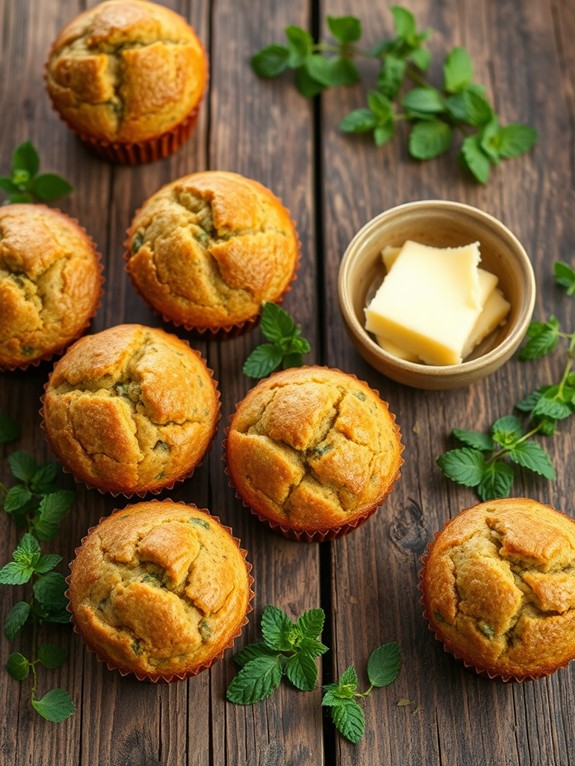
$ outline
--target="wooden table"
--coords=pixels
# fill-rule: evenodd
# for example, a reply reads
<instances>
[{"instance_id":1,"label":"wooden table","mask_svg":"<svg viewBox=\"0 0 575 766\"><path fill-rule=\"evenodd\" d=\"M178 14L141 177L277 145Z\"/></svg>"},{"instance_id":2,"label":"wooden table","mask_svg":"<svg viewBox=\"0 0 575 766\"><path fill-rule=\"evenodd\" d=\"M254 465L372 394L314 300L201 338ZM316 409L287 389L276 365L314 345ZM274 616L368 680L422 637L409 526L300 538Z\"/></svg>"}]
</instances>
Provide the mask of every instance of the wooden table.
<instances>
[{"instance_id":1,"label":"wooden table","mask_svg":"<svg viewBox=\"0 0 575 766\"><path fill-rule=\"evenodd\" d=\"M468 47L477 73L503 120L529 122L540 132L539 143L529 156L501 164L485 187L477 185L459 172L454 154L420 165L408 157L404 133L380 150L369 139L345 137L336 127L345 113L361 105L376 76L374 62L361 63L364 85L336 89L311 103L297 93L289 75L270 82L258 79L248 66L251 54L265 44L282 40L284 26L295 23L325 35L324 16L352 12L363 20L365 45L393 34L391 15L387 3L297 0L163 0L190 19L209 51L212 78L195 134L171 159L136 168L111 166L88 153L52 112L43 87L43 63L50 42L66 21L91 3L74 0L0 0L1 33L0 141L1 173L7 173L13 147L28 138L40 149L43 169L61 173L76 189L60 206L87 227L105 257L106 290L92 332L126 321L157 325L158 321L137 296L123 268L122 241L131 216L144 199L171 179L205 168L234 170L263 182L282 198L296 220L303 251L298 278L284 304L300 323L313 348L307 360L351 371L380 391L398 417L406 446L404 472L390 499L363 528L335 542L321 545L292 543L270 532L239 505L223 474L221 441L227 417L253 383L240 372L244 358L260 338L259 329L230 341L192 342L206 357L221 387L223 417L215 447L195 475L169 495L210 508L239 535L254 566L256 597L250 622L237 646L258 639L257 620L269 602L294 615L321 605L328 615L323 639L331 648L320 666L323 684L354 663L366 687L365 664L370 651L382 642L399 641L404 663L399 680L365 700L366 737L355 747L337 735L320 704L321 689L304 695L286 686L266 702L244 708L225 702L225 690L235 671L230 653L210 671L186 682L155 686L120 677L97 662L68 627L47 630L46 636L69 647L70 659L60 670L42 673L41 684L69 689L78 713L61 725L47 724L28 707L29 686L0 673L0 763L126 766L359 764L363 766L478 765L567 766L575 761L575 665L539 682L505 685L476 676L443 652L422 619L417 586L421 556L428 541L449 517L476 501L472 491L448 483L434 459L450 445L451 427L485 428L525 393L559 376L562 364L558 356L527 365L514 359L489 379L462 390L428 393L397 385L374 371L358 356L344 332L336 295L337 266L351 237L372 215L408 200L439 198L463 201L496 215L518 236L532 259L538 284L536 319L555 313L567 328L574 326L573 304L552 281L554 260L574 261L575 4L569 0L412 0L409 5L421 28L432 27L433 76L437 80L443 55L456 44ZM14 446L32 451L39 461L51 458L40 428L38 404L50 364L26 372L0 374L0 408L18 420L24 434ZM574 514L573 427L569 422L546 445L559 472L556 483L522 477L515 493L531 496ZM82 489L55 545L68 561L87 528L123 501ZM19 535L2 513L1 562L7 561ZM2 588L2 622L13 601L12 589ZM1 638L2 664L14 647Z\"/></svg>"}]
</instances>

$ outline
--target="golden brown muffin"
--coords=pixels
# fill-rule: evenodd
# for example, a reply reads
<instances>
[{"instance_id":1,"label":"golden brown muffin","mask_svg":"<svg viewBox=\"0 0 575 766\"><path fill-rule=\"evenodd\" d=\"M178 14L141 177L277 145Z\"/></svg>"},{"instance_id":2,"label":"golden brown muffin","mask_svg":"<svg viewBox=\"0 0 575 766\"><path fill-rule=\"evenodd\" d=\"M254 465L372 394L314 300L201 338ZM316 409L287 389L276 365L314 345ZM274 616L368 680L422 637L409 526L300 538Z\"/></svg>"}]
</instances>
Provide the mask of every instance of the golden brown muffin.
<instances>
[{"instance_id":1,"label":"golden brown muffin","mask_svg":"<svg viewBox=\"0 0 575 766\"><path fill-rule=\"evenodd\" d=\"M82 333L96 312L102 289L102 270L100 258L91 239L78 223L59 211L42 205L14 204L0 208L0 368L24 368L61 351Z\"/></svg>"},{"instance_id":2,"label":"golden brown muffin","mask_svg":"<svg viewBox=\"0 0 575 766\"><path fill-rule=\"evenodd\" d=\"M218 660L239 634L246 623L252 595L250 566L231 531L203 509L167 500L137 503L115 512L89 531L70 566L68 598L76 630L99 658L123 673L134 673L140 680L169 681L196 674Z\"/></svg>"},{"instance_id":3,"label":"golden brown muffin","mask_svg":"<svg viewBox=\"0 0 575 766\"><path fill-rule=\"evenodd\" d=\"M260 519L287 536L307 541L330 539L349 532L367 519L385 499L399 475L402 450L399 429L385 402L363 382L338 370L313 366L286 370L274 374L254 387L238 405L231 419L226 442L226 456L229 475L240 497Z\"/></svg>"},{"instance_id":4,"label":"golden brown muffin","mask_svg":"<svg viewBox=\"0 0 575 766\"><path fill-rule=\"evenodd\" d=\"M147 162L172 153L191 134L208 77L206 54L194 31L183 18L166 7L144 0L110 0L92 7L75 18L62 30L52 46L46 66L46 85L55 110L75 133L93 149L109 160L128 163Z\"/></svg>"},{"instance_id":5,"label":"golden brown muffin","mask_svg":"<svg viewBox=\"0 0 575 766\"><path fill-rule=\"evenodd\" d=\"M74 344L56 365L47 384L43 402L44 426L49 443L65 467L88 486L128 496L163 489L189 476L205 454L214 436L219 416L219 397L210 372L199 354L178 338L159 329L137 325L119 325L82 339Z\"/></svg>"},{"instance_id":6,"label":"golden brown muffin","mask_svg":"<svg viewBox=\"0 0 575 766\"><path fill-rule=\"evenodd\" d=\"M507 498L481 503L460 513L440 531L428 549L421 575L422 602L431 628L447 649L477 671L508 680L523 680L549 674L575 657L575 521L548 506L528 498Z\"/></svg>"},{"instance_id":7,"label":"golden brown muffin","mask_svg":"<svg viewBox=\"0 0 575 766\"><path fill-rule=\"evenodd\" d=\"M135 217L128 232L127 251L127 268L136 288L148 303L167 320L191 330L226 330L256 319L264 301L280 301L294 276L299 254L299 241L289 213L268 189L257 182L234 173L219 171L204 171L181 178L164 187L146 201Z\"/></svg>"}]
</instances>

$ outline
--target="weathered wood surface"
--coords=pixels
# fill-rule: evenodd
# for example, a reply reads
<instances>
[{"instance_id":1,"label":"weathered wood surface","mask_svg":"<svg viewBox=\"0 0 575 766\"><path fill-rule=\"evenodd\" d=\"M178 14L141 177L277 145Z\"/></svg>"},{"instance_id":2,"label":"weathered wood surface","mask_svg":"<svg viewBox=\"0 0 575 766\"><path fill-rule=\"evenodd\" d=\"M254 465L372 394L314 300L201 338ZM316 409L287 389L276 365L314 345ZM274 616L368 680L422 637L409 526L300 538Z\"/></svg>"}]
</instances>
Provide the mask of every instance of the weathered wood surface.
<instances>
[{"instance_id":1,"label":"weathered wood surface","mask_svg":"<svg viewBox=\"0 0 575 766\"><path fill-rule=\"evenodd\" d=\"M465 44L503 120L529 122L541 133L538 145L528 157L502 164L486 187L478 187L459 174L453 155L422 165L408 159L404 134L379 151L367 140L342 136L336 127L344 113L360 105L376 74L370 63L362 64L365 85L329 92L314 105L298 96L288 75L272 82L258 80L249 69L249 55L264 44L281 40L287 23L325 30L324 17L352 12L363 20L366 47L393 31L387 3L297 0L163 0L191 20L211 56L211 81L195 134L171 159L139 168L112 167L87 153L52 112L42 86L43 64L50 42L65 21L90 4L80 0L0 0L1 45L0 50L0 173L8 172L11 149L27 138L39 146L43 169L61 173L75 185L75 193L60 205L88 229L105 257L106 291L92 331L125 321L159 324L134 291L124 271L122 241L131 216L145 198L168 180L205 168L234 170L262 181L284 200L297 224L303 250L299 276L285 302L313 343L310 360L351 371L380 391L398 417L406 445L403 475L389 501L364 527L335 544L299 545L272 534L242 509L223 476L221 441L229 413L251 384L240 372L243 359L259 338L259 330L226 342L192 342L207 358L222 391L222 420L217 442L197 473L170 496L211 508L241 539L255 568L255 611L241 641L256 640L256 620L269 602L294 615L321 604L329 615L323 639L333 648L323 659L323 683L354 663L363 679L368 652L381 642L398 640L405 664L398 682L366 700L366 737L355 747L338 737L320 706L321 691L304 695L286 687L264 703L245 708L225 703L225 689L235 670L229 654L210 671L184 683L158 687L123 678L100 665L67 627L46 634L70 648L70 661L40 681L69 689L78 708L75 716L59 726L44 722L27 706L28 687L0 672L0 764L128 766L362 764L568 766L575 761L575 667L535 683L505 685L472 675L443 652L422 621L417 585L420 558L427 542L446 519L475 502L472 492L446 483L434 464L453 426L484 428L530 389L559 375L561 364L557 357L527 366L514 359L488 380L461 391L423 393L388 381L365 364L346 338L336 301L337 268L348 241L371 216L400 202L431 197L464 201L496 215L513 230L531 255L538 284L537 319L553 311L565 324L575 321L573 307L553 284L551 263L558 258L573 263L575 244L573 130L575 122L575 7L570 0L411 0L409 7L422 27L433 27L434 74L449 48ZM21 423L23 435L18 445L42 460L51 458L39 427L39 400L50 365L27 372L0 375L0 407ZM555 484L523 478L516 490L574 514L573 427L567 425L548 445L559 474ZM57 543L68 560L89 526L122 503L83 489ZM1 516L0 561L5 563L19 536L9 520ZM0 597L2 622L13 600L6 587ZM13 647L1 639L1 664Z\"/></svg>"}]
</instances>

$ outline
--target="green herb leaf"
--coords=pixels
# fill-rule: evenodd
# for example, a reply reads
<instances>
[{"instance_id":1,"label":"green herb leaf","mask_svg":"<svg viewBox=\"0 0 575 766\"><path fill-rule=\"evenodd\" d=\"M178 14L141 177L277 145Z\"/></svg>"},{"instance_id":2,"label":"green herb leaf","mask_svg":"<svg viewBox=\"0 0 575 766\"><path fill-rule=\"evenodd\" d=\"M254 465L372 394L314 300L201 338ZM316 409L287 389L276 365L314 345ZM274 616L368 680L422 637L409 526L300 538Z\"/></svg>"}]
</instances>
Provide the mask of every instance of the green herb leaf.
<instances>
[{"instance_id":1,"label":"green herb leaf","mask_svg":"<svg viewBox=\"0 0 575 766\"><path fill-rule=\"evenodd\" d=\"M246 663L232 680L228 687L226 696L229 701L238 704L252 704L268 697L278 688L282 677L282 671L279 655L262 655Z\"/></svg>"},{"instance_id":2,"label":"green herb leaf","mask_svg":"<svg viewBox=\"0 0 575 766\"><path fill-rule=\"evenodd\" d=\"M315 608L307 611L299 617L295 625L300 629L302 636L312 639L315 639L319 637L323 631L325 619L325 613L323 609L319 608Z\"/></svg>"},{"instance_id":3,"label":"green herb leaf","mask_svg":"<svg viewBox=\"0 0 575 766\"><path fill-rule=\"evenodd\" d=\"M75 710L74 704L68 692L62 689L52 689L45 694L41 699L32 699L31 703L34 708L42 717L51 722L58 723L62 722L74 714Z\"/></svg>"},{"instance_id":4,"label":"green herb leaf","mask_svg":"<svg viewBox=\"0 0 575 766\"><path fill-rule=\"evenodd\" d=\"M482 453L475 449L465 447L456 449L443 453L437 460L437 464L448 478L457 483L470 487L477 487L481 482L484 476L486 469L485 459Z\"/></svg>"},{"instance_id":5,"label":"green herb leaf","mask_svg":"<svg viewBox=\"0 0 575 766\"><path fill-rule=\"evenodd\" d=\"M358 678L354 666L348 666L343 672L340 677L337 687L337 691L345 698L351 697L356 690L358 685Z\"/></svg>"},{"instance_id":6,"label":"green herb leaf","mask_svg":"<svg viewBox=\"0 0 575 766\"><path fill-rule=\"evenodd\" d=\"M396 680L401 668L402 660L399 646L396 642L391 642L380 646L373 651L369 657L367 670L369 679L371 684L376 687L384 687Z\"/></svg>"},{"instance_id":7,"label":"green herb leaf","mask_svg":"<svg viewBox=\"0 0 575 766\"><path fill-rule=\"evenodd\" d=\"M254 348L243 364L243 371L246 376L254 378L264 378L280 366L283 356L281 351L275 344L263 344Z\"/></svg>"},{"instance_id":8,"label":"green herb leaf","mask_svg":"<svg viewBox=\"0 0 575 766\"><path fill-rule=\"evenodd\" d=\"M60 667L66 660L68 656L68 651L64 647L52 644L41 644L38 649L38 661L45 667L49 669L54 669Z\"/></svg>"},{"instance_id":9,"label":"green herb leaf","mask_svg":"<svg viewBox=\"0 0 575 766\"><path fill-rule=\"evenodd\" d=\"M313 39L307 31L295 26L291 25L285 28L286 37L288 41L289 55L288 63L290 67L295 68L302 66L308 57L311 55L313 47Z\"/></svg>"},{"instance_id":10,"label":"green herb leaf","mask_svg":"<svg viewBox=\"0 0 575 766\"><path fill-rule=\"evenodd\" d=\"M25 507L32 497L32 493L26 486L19 484L13 486L8 490L4 499L3 506L4 511L9 514L22 510Z\"/></svg>"},{"instance_id":11,"label":"green herb leaf","mask_svg":"<svg viewBox=\"0 0 575 766\"><path fill-rule=\"evenodd\" d=\"M34 568L35 573L40 574L44 574L52 570L62 561L62 557L57 554L42 554Z\"/></svg>"},{"instance_id":12,"label":"green herb leaf","mask_svg":"<svg viewBox=\"0 0 575 766\"><path fill-rule=\"evenodd\" d=\"M34 474L31 480L31 486L34 491L42 494L51 491L53 488L53 484L60 471L60 467L58 463L53 461L40 465Z\"/></svg>"},{"instance_id":13,"label":"green herb leaf","mask_svg":"<svg viewBox=\"0 0 575 766\"><path fill-rule=\"evenodd\" d=\"M573 412L573 406L557 399L554 387L544 391L539 398L532 412L533 416L541 416L558 420L563 420L569 417Z\"/></svg>"},{"instance_id":14,"label":"green herb leaf","mask_svg":"<svg viewBox=\"0 0 575 766\"><path fill-rule=\"evenodd\" d=\"M556 480L556 472L548 455L542 447L535 442L527 440L516 445L508 454L509 458L515 463L550 480Z\"/></svg>"},{"instance_id":15,"label":"green herb leaf","mask_svg":"<svg viewBox=\"0 0 575 766\"><path fill-rule=\"evenodd\" d=\"M38 172L40 163L39 155L32 142L27 141L20 144L15 150L12 156L12 171L13 175L20 171L25 171L30 177L34 177Z\"/></svg>"},{"instance_id":16,"label":"green herb leaf","mask_svg":"<svg viewBox=\"0 0 575 766\"><path fill-rule=\"evenodd\" d=\"M379 91L384 94L387 98L391 99L395 98L401 88L405 76L407 64L405 60L390 54L384 58L378 77L377 86Z\"/></svg>"},{"instance_id":17,"label":"green herb leaf","mask_svg":"<svg viewBox=\"0 0 575 766\"><path fill-rule=\"evenodd\" d=\"M34 573L33 567L17 562L9 562L0 569L0 584L19 585L27 583L31 578Z\"/></svg>"},{"instance_id":18,"label":"green herb leaf","mask_svg":"<svg viewBox=\"0 0 575 766\"><path fill-rule=\"evenodd\" d=\"M335 39L343 43L351 43L356 42L360 39L362 34L361 23L359 19L353 16L343 16L339 17L327 16L327 23L331 33Z\"/></svg>"},{"instance_id":19,"label":"green herb leaf","mask_svg":"<svg viewBox=\"0 0 575 766\"><path fill-rule=\"evenodd\" d=\"M500 147L499 136L500 126L498 118L495 116L485 124L478 135L479 145L491 163L498 164L500 160L500 156L499 145Z\"/></svg>"},{"instance_id":20,"label":"green herb leaf","mask_svg":"<svg viewBox=\"0 0 575 766\"><path fill-rule=\"evenodd\" d=\"M37 469L37 465L35 460L31 454L23 450L19 450L11 453L8 457L8 461L13 475L16 478L26 482L31 481Z\"/></svg>"},{"instance_id":21,"label":"green herb leaf","mask_svg":"<svg viewBox=\"0 0 575 766\"><path fill-rule=\"evenodd\" d=\"M450 51L445 60L443 69L444 77L444 87L447 92L452 93L463 90L470 84L473 78L473 66L469 54L465 48L457 47Z\"/></svg>"},{"instance_id":22,"label":"green herb leaf","mask_svg":"<svg viewBox=\"0 0 575 766\"><path fill-rule=\"evenodd\" d=\"M536 142L538 135L536 131L527 125L517 124L512 124L501 127L499 131L499 153L502 158L510 158L522 155L531 149Z\"/></svg>"},{"instance_id":23,"label":"green herb leaf","mask_svg":"<svg viewBox=\"0 0 575 766\"><path fill-rule=\"evenodd\" d=\"M272 78L277 76L286 70L288 66L290 55L290 50L285 46L276 44L272 44L263 48L252 57L251 64L253 71L259 76L263 78Z\"/></svg>"},{"instance_id":24,"label":"green herb leaf","mask_svg":"<svg viewBox=\"0 0 575 766\"><path fill-rule=\"evenodd\" d=\"M6 444L18 438L20 434L20 430L17 424L5 413L0 413L0 444Z\"/></svg>"},{"instance_id":25,"label":"green herb leaf","mask_svg":"<svg viewBox=\"0 0 575 766\"><path fill-rule=\"evenodd\" d=\"M374 129L379 124L376 116L369 108L361 108L348 113L339 124L339 128L344 132L349 133L356 133L367 132Z\"/></svg>"},{"instance_id":26,"label":"green herb leaf","mask_svg":"<svg viewBox=\"0 0 575 766\"><path fill-rule=\"evenodd\" d=\"M485 501L501 497L508 497L510 493L515 476L514 472L510 465L502 461L497 461L486 464L482 479L477 488L478 495L482 501Z\"/></svg>"},{"instance_id":27,"label":"green herb leaf","mask_svg":"<svg viewBox=\"0 0 575 766\"><path fill-rule=\"evenodd\" d=\"M387 124L392 120L393 114L392 104L386 96L380 92L376 91L370 91L368 94L368 106L372 113L376 116L378 124Z\"/></svg>"},{"instance_id":28,"label":"green herb leaf","mask_svg":"<svg viewBox=\"0 0 575 766\"><path fill-rule=\"evenodd\" d=\"M480 451L485 452L491 451L496 447L490 436L482 432L455 428L451 431L456 438L467 446Z\"/></svg>"},{"instance_id":29,"label":"green herb leaf","mask_svg":"<svg viewBox=\"0 0 575 766\"><path fill-rule=\"evenodd\" d=\"M567 290L567 294L571 295L575 294L575 270L568 264L558 260L554 265L554 274L556 282Z\"/></svg>"},{"instance_id":30,"label":"green herb leaf","mask_svg":"<svg viewBox=\"0 0 575 766\"><path fill-rule=\"evenodd\" d=\"M260 378L264 377L272 372L282 364L284 368L291 366L302 366L301 354L307 353L310 349L309 342L301 336L301 331L289 314L274 303L268 302L263 304L261 319L261 327L263 335L272 343L259 345L251 353L245 361L243 371L248 377Z\"/></svg>"},{"instance_id":31,"label":"green herb leaf","mask_svg":"<svg viewBox=\"0 0 575 766\"><path fill-rule=\"evenodd\" d=\"M472 87L468 87L461 92L465 113L465 119L469 124L479 127L487 124L493 119L494 115L492 107L482 94Z\"/></svg>"},{"instance_id":32,"label":"green herb leaf","mask_svg":"<svg viewBox=\"0 0 575 766\"><path fill-rule=\"evenodd\" d=\"M47 621L61 623L66 623L70 621L70 614L67 610L68 601L65 595L67 589L67 585L64 576L58 572L51 571L45 574L40 575L33 585L33 591L36 603L35 604L36 614Z\"/></svg>"},{"instance_id":33,"label":"green herb leaf","mask_svg":"<svg viewBox=\"0 0 575 766\"><path fill-rule=\"evenodd\" d=\"M282 610L272 605L267 605L263 611L261 619L261 631L265 644L271 649L279 651L288 651L292 650L294 645L293 634L294 624L286 613Z\"/></svg>"},{"instance_id":34,"label":"green herb leaf","mask_svg":"<svg viewBox=\"0 0 575 766\"><path fill-rule=\"evenodd\" d=\"M363 737L365 730L365 719L363 711L359 704L353 699L340 699L338 703L330 708L332 720L337 730L347 739L355 745Z\"/></svg>"},{"instance_id":35,"label":"green herb leaf","mask_svg":"<svg viewBox=\"0 0 575 766\"><path fill-rule=\"evenodd\" d=\"M324 90L325 86L310 75L306 66L302 66L295 71L295 80L297 89L301 95L307 98L312 98L316 96Z\"/></svg>"},{"instance_id":36,"label":"green herb leaf","mask_svg":"<svg viewBox=\"0 0 575 766\"><path fill-rule=\"evenodd\" d=\"M377 146L381 146L394 136L395 132L395 122L390 122L386 125L379 125L375 128L374 133L374 141Z\"/></svg>"},{"instance_id":37,"label":"green herb leaf","mask_svg":"<svg viewBox=\"0 0 575 766\"><path fill-rule=\"evenodd\" d=\"M500 418L493 423L491 430L493 440L498 444L505 447L512 444L523 435L523 428L521 422L515 416L509 415Z\"/></svg>"},{"instance_id":38,"label":"green herb leaf","mask_svg":"<svg viewBox=\"0 0 575 766\"><path fill-rule=\"evenodd\" d=\"M12 641L27 621L30 613L30 606L28 602L20 601L13 605L7 616L4 627L4 633L7 640Z\"/></svg>"},{"instance_id":39,"label":"green herb leaf","mask_svg":"<svg viewBox=\"0 0 575 766\"><path fill-rule=\"evenodd\" d=\"M431 62L431 55L430 51L424 48L420 47L414 50L410 53L409 58L418 69L423 72L427 71L428 68Z\"/></svg>"},{"instance_id":40,"label":"green herb leaf","mask_svg":"<svg viewBox=\"0 0 575 766\"><path fill-rule=\"evenodd\" d=\"M437 89L429 87L421 87L410 90L404 97L402 101L403 107L409 111L417 113L433 114L442 112L445 109L442 95Z\"/></svg>"},{"instance_id":41,"label":"green herb leaf","mask_svg":"<svg viewBox=\"0 0 575 766\"><path fill-rule=\"evenodd\" d=\"M460 158L465 167L470 171L476 180L483 184L487 183L490 172L490 161L481 148L479 137L478 135L470 135L465 138L462 144L460 154Z\"/></svg>"},{"instance_id":42,"label":"green herb leaf","mask_svg":"<svg viewBox=\"0 0 575 766\"><path fill-rule=\"evenodd\" d=\"M277 651L269 648L265 643L253 643L247 645L238 651L233 657L234 661L239 667L243 667L248 662L262 656L276 656Z\"/></svg>"},{"instance_id":43,"label":"green herb leaf","mask_svg":"<svg viewBox=\"0 0 575 766\"><path fill-rule=\"evenodd\" d=\"M6 664L6 668L11 677L18 681L23 681L28 677L31 664L20 652L14 652L9 655Z\"/></svg>"},{"instance_id":44,"label":"green herb leaf","mask_svg":"<svg viewBox=\"0 0 575 766\"><path fill-rule=\"evenodd\" d=\"M42 201L52 201L61 197L69 194L73 191L73 187L64 178L52 173L46 173L38 176L34 179L31 185L31 192Z\"/></svg>"},{"instance_id":45,"label":"green herb leaf","mask_svg":"<svg viewBox=\"0 0 575 766\"><path fill-rule=\"evenodd\" d=\"M39 540L43 541L52 539L57 534L59 527L59 523L68 512L75 498L75 492L64 490L58 490L42 497L39 505L37 514L32 525L33 530Z\"/></svg>"},{"instance_id":46,"label":"green herb leaf","mask_svg":"<svg viewBox=\"0 0 575 766\"><path fill-rule=\"evenodd\" d=\"M318 676L318 669L314 658L305 652L299 651L288 659L285 665L285 674L292 684L298 689L302 691L311 691L315 686Z\"/></svg>"},{"instance_id":47,"label":"green herb leaf","mask_svg":"<svg viewBox=\"0 0 575 766\"><path fill-rule=\"evenodd\" d=\"M404 8L399 6L392 6L391 9L396 34L400 38L408 42L413 41L416 36L416 23L414 15L411 12Z\"/></svg>"},{"instance_id":48,"label":"green herb leaf","mask_svg":"<svg viewBox=\"0 0 575 766\"><path fill-rule=\"evenodd\" d=\"M452 141L452 130L449 125L439 120L434 119L425 121L416 122L410 132L409 137L409 151L412 157L422 160L426 160L436 157L445 152L450 148Z\"/></svg>"},{"instance_id":49,"label":"green herb leaf","mask_svg":"<svg viewBox=\"0 0 575 766\"><path fill-rule=\"evenodd\" d=\"M287 337L293 336L297 331L297 327L291 316L283 308L272 302L264 302L260 320L260 327L264 336L268 341L280 341Z\"/></svg>"},{"instance_id":50,"label":"green herb leaf","mask_svg":"<svg viewBox=\"0 0 575 766\"><path fill-rule=\"evenodd\" d=\"M559 338L559 323L555 317L551 315L546 323L533 322L529 325L527 333L529 339L526 345L522 349L519 355L519 359L524 360L536 359L546 355L555 349Z\"/></svg>"},{"instance_id":51,"label":"green herb leaf","mask_svg":"<svg viewBox=\"0 0 575 766\"><path fill-rule=\"evenodd\" d=\"M329 650L328 647L318 640L304 636L297 641L297 645L298 649L313 657L319 657Z\"/></svg>"}]
</instances>

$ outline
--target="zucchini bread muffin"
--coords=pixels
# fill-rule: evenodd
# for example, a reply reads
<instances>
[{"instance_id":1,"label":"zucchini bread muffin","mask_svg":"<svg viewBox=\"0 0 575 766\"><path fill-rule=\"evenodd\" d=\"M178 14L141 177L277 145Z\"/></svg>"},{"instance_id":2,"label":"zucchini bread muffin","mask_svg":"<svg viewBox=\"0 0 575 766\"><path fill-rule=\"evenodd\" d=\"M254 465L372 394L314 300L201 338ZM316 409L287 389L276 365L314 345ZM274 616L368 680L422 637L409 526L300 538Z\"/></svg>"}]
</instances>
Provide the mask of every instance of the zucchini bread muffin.
<instances>
[{"instance_id":1,"label":"zucchini bread muffin","mask_svg":"<svg viewBox=\"0 0 575 766\"><path fill-rule=\"evenodd\" d=\"M91 239L77 222L59 211L42 205L13 204L0 208L0 368L24 368L61 351L83 332L96 312L102 291L102 270L100 258Z\"/></svg>"},{"instance_id":2,"label":"zucchini bread muffin","mask_svg":"<svg viewBox=\"0 0 575 766\"><path fill-rule=\"evenodd\" d=\"M111 0L91 7L70 22L60 33L52 46L46 66L46 86L55 110L68 125L88 146L106 159L129 164L137 164L168 156L180 146L193 130L208 77L207 61L203 46L185 19L166 7L144 0Z\"/></svg>"},{"instance_id":3,"label":"zucchini bread muffin","mask_svg":"<svg viewBox=\"0 0 575 766\"><path fill-rule=\"evenodd\" d=\"M507 498L481 503L460 513L437 534L425 557L421 577L422 601L430 627L445 648L478 672L508 680L521 680L548 675L575 658L575 521L548 506L528 498Z\"/></svg>"},{"instance_id":4,"label":"zucchini bread muffin","mask_svg":"<svg viewBox=\"0 0 575 766\"><path fill-rule=\"evenodd\" d=\"M219 416L219 396L211 374L201 356L184 341L159 329L137 325L120 325L78 340L56 365L48 381L43 399L43 423L49 443L65 468L90 487L127 496L159 491L189 476L205 454L214 436Z\"/></svg>"},{"instance_id":5,"label":"zucchini bread muffin","mask_svg":"<svg viewBox=\"0 0 575 766\"><path fill-rule=\"evenodd\" d=\"M299 241L289 213L271 191L257 182L235 173L219 171L204 171L181 178L164 187L146 201L133 220L128 232L127 251L127 269L136 288L147 302L166 320L190 330L229 331L256 320L265 301L279 302L294 276L299 256Z\"/></svg>"},{"instance_id":6,"label":"zucchini bread muffin","mask_svg":"<svg viewBox=\"0 0 575 766\"><path fill-rule=\"evenodd\" d=\"M322 541L347 533L365 521L385 499L399 475L403 457L399 429L385 402L363 382L339 370L312 366L285 370L274 374L256 385L238 405L231 419L226 442L227 469L238 495L262 521L289 537L306 541Z\"/></svg>"},{"instance_id":7,"label":"zucchini bread muffin","mask_svg":"<svg viewBox=\"0 0 575 766\"><path fill-rule=\"evenodd\" d=\"M167 500L137 503L115 512L89 531L70 566L68 595L75 629L100 659L123 674L134 673L139 680L169 681L197 674L218 660L239 634L246 622L252 596L250 566L231 531L203 509Z\"/></svg>"}]
</instances>

